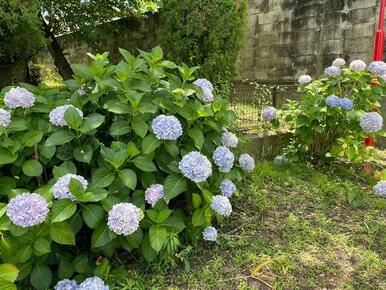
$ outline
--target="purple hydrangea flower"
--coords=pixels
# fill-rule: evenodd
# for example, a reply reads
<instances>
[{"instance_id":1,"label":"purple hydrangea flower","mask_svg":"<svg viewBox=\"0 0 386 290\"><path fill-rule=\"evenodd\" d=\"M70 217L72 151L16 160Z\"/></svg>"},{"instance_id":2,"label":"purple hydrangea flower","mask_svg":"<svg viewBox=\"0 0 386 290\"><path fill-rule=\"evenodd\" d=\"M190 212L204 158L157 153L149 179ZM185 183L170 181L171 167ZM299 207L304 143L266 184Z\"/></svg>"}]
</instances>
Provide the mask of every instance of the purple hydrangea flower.
<instances>
[{"instance_id":1,"label":"purple hydrangea flower","mask_svg":"<svg viewBox=\"0 0 386 290\"><path fill-rule=\"evenodd\" d=\"M119 203L114 205L108 213L108 220L107 224L110 230L119 235L127 236L132 234L138 229L140 220L143 218L143 214L141 210L133 204L129 203Z\"/></svg>"},{"instance_id":2,"label":"purple hydrangea flower","mask_svg":"<svg viewBox=\"0 0 386 290\"><path fill-rule=\"evenodd\" d=\"M160 115L153 119L152 124L152 128L158 140L176 140L182 135L183 131L181 124L177 118L173 116Z\"/></svg>"},{"instance_id":3,"label":"purple hydrangea flower","mask_svg":"<svg viewBox=\"0 0 386 290\"><path fill-rule=\"evenodd\" d=\"M104 281L100 278L96 276L88 278L85 281L80 284L78 290L109 290L109 286L105 285Z\"/></svg>"},{"instance_id":4,"label":"purple hydrangea flower","mask_svg":"<svg viewBox=\"0 0 386 290\"><path fill-rule=\"evenodd\" d=\"M213 226L209 226L205 228L203 232L203 239L207 241L216 241L217 239L217 232L216 228L212 227Z\"/></svg>"},{"instance_id":5,"label":"purple hydrangea flower","mask_svg":"<svg viewBox=\"0 0 386 290\"><path fill-rule=\"evenodd\" d=\"M163 185L159 184L154 184L145 190L145 200L153 207L155 206L158 201L164 197L164 189Z\"/></svg>"},{"instance_id":6,"label":"purple hydrangea flower","mask_svg":"<svg viewBox=\"0 0 386 290\"><path fill-rule=\"evenodd\" d=\"M374 61L368 66L367 70L374 74L381 76L382 75L386 74L386 63L382 61Z\"/></svg>"},{"instance_id":7,"label":"purple hydrangea flower","mask_svg":"<svg viewBox=\"0 0 386 290\"><path fill-rule=\"evenodd\" d=\"M236 148L238 145L238 139L236 135L230 132L226 129L224 127L223 132L223 133L221 137L221 141L223 146L230 148Z\"/></svg>"},{"instance_id":8,"label":"purple hydrangea flower","mask_svg":"<svg viewBox=\"0 0 386 290\"><path fill-rule=\"evenodd\" d=\"M73 201L77 201L75 197L71 192L69 188L70 183L72 178L73 179L78 180L82 185L85 191L87 189L88 185L88 183L86 179L85 179L81 176L73 174L66 174L58 179L54 185L53 188L53 194L56 199L63 199L67 198Z\"/></svg>"},{"instance_id":9,"label":"purple hydrangea flower","mask_svg":"<svg viewBox=\"0 0 386 290\"><path fill-rule=\"evenodd\" d=\"M312 77L308 75L301 75L298 80L298 83L301 85L307 84L312 82Z\"/></svg>"},{"instance_id":10,"label":"purple hydrangea flower","mask_svg":"<svg viewBox=\"0 0 386 290\"><path fill-rule=\"evenodd\" d=\"M331 66L325 69L325 75L329 77L337 77L341 75L341 69L339 67L335 66Z\"/></svg>"},{"instance_id":11,"label":"purple hydrangea flower","mask_svg":"<svg viewBox=\"0 0 386 290\"><path fill-rule=\"evenodd\" d=\"M341 58L339 58L335 59L332 63L332 66L341 67L346 65L346 61L345 60Z\"/></svg>"},{"instance_id":12,"label":"purple hydrangea flower","mask_svg":"<svg viewBox=\"0 0 386 290\"><path fill-rule=\"evenodd\" d=\"M12 222L16 225L24 228L34 226L42 223L46 218L49 212L48 205L45 199L41 196L35 193L23 193L18 195L10 200L7 206L7 215Z\"/></svg>"},{"instance_id":13,"label":"purple hydrangea flower","mask_svg":"<svg viewBox=\"0 0 386 290\"><path fill-rule=\"evenodd\" d=\"M360 72L365 70L367 66L365 62L361 60L355 60L350 63L350 68L357 72Z\"/></svg>"},{"instance_id":14,"label":"purple hydrangea flower","mask_svg":"<svg viewBox=\"0 0 386 290\"><path fill-rule=\"evenodd\" d=\"M226 196L220 195L215 195L212 200L211 207L216 213L222 216L227 217L232 213L232 206L229 200Z\"/></svg>"},{"instance_id":15,"label":"purple hydrangea flower","mask_svg":"<svg viewBox=\"0 0 386 290\"><path fill-rule=\"evenodd\" d=\"M214 163L218 166L220 172L224 172L224 173L228 172L232 169L234 161L234 154L227 148L223 146L218 146L220 147L217 147L213 154Z\"/></svg>"},{"instance_id":16,"label":"purple hydrangea flower","mask_svg":"<svg viewBox=\"0 0 386 290\"><path fill-rule=\"evenodd\" d=\"M78 285L76 281L74 280L66 279L62 279L64 280L61 280L55 285L54 290L78 290Z\"/></svg>"},{"instance_id":17,"label":"purple hydrangea flower","mask_svg":"<svg viewBox=\"0 0 386 290\"><path fill-rule=\"evenodd\" d=\"M239 164L242 169L247 172L251 172L253 171L255 166L255 162L254 160L249 154L245 153L246 154L242 154L239 158Z\"/></svg>"},{"instance_id":18,"label":"purple hydrangea flower","mask_svg":"<svg viewBox=\"0 0 386 290\"><path fill-rule=\"evenodd\" d=\"M9 126L11 122L11 116L10 112L7 111L3 109L0 109L0 126L5 128Z\"/></svg>"},{"instance_id":19,"label":"purple hydrangea flower","mask_svg":"<svg viewBox=\"0 0 386 290\"><path fill-rule=\"evenodd\" d=\"M35 98L33 94L27 90L23 88L19 87L15 87L5 94L4 98L4 102L7 107L11 109L22 108L29 108L33 106L35 102Z\"/></svg>"},{"instance_id":20,"label":"purple hydrangea flower","mask_svg":"<svg viewBox=\"0 0 386 290\"><path fill-rule=\"evenodd\" d=\"M288 163L288 159L284 156L280 155L278 157L277 155L274 159L274 163L278 165L284 164Z\"/></svg>"},{"instance_id":21,"label":"purple hydrangea flower","mask_svg":"<svg viewBox=\"0 0 386 290\"><path fill-rule=\"evenodd\" d=\"M368 112L370 113L365 113L360 119L360 125L364 131L368 133L375 132L376 132L382 129L383 125L383 119L381 115L379 113L375 112Z\"/></svg>"},{"instance_id":22,"label":"purple hydrangea flower","mask_svg":"<svg viewBox=\"0 0 386 290\"><path fill-rule=\"evenodd\" d=\"M386 197L386 181L379 181L374 187L373 189L376 194L381 197Z\"/></svg>"},{"instance_id":23,"label":"purple hydrangea flower","mask_svg":"<svg viewBox=\"0 0 386 290\"><path fill-rule=\"evenodd\" d=\"M193 84L201 88L203 92L203 95L198 97L200 98L199 99L205 102L213 102L214 100L213 91L214 89L212 83L206 79L202 78L203 79L197 79L197 80L193 82Z\"/></svg>"},{"instance_id":24,"label":"purple hydrangea flower","mask_svg":"<svg viewBox=\"0 0 386 290\"><path fill-rule=\"evenodd\" d=\"M353 108L353 103L350 99L346 98L344 98L340 99L340 101L339 106L343 109L348 110L352 110Z\"/></svg>"},{"instance_id":25,"label":"purple hydrangea flower","mask_svg":"<svg viewBox=\"0 0 386 290\"><path fill-rule=\"evenodd\" d=\"M183 157L179 163L179 169L184 176L194 182L201 182L205 181L208 177L212 175L212 166L210 162L207 157L196 151L192 151Z\"/></svg>"},{"instance_id":26,"label":"purple hydrangea flower","mask_svg":"<svg viewBox=\"0 0 386 290\"><path fill-rule=\"evenodd\" d=\"M327 106L332 107L338 107L340 104L340 99L339 97L335 95L330 95L332 96L327 97L326 102Z\"/></svg>"},{"instance_id":27,"label":"purple hydrangea flower","mask_svg":"<svg viewBox=\"0 0 386 290\"><path fill-rule=\"evenodd\" d=\"M83 113L77 108L72 105L64 105L54 108L49 114L49 119L50 123L56 126L62 126L60 127L67 126L69 125L65 119L65 114L68 108L71 108L69 107L76 109L76 110L81 118L83 119Z\"/></svg>"},{"instance_id":28,"label":"purple hydrangea flower","mask_svg":"<svg viewBox=\"0 0 386 290\"><path fill-rule=\"evenodd\" d=\"M228 198L232 197L232 196L236 191L237 189L235 185L232 181L228 179L225 179L221 182L220 187L222 195L227 197Z\"/></svg>"},{"instance_id":29,"label":"purple hydrangea flower","mask_svg":"<svg viewBox=\"0 0 386 290\"><path fill-rule=\"evenodd\" d=\"M269 107L265 108L262 112L262 116L263 120L268 121L270 121L276 118L277 114L277 112L276 108L272 107Z\"/></svg>"}]
</instances>

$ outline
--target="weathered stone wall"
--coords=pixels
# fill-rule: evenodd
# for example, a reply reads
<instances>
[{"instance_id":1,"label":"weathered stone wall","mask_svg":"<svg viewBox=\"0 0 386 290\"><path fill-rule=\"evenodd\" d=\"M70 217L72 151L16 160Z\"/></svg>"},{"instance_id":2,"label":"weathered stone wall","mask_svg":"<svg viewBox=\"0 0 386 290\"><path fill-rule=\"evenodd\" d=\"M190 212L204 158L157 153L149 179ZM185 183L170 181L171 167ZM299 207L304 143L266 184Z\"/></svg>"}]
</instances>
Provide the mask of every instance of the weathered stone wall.
<instances>
[{"instance_id":1,"label":"weathered stone wall","mask_svg":"<svg viewBox=\"0 0 386 290\"><path fill-rule=\"evenodd\" d=\"M374 32L376 27L377 11L379 0L249 0L248 31L245 46L239 61L240 78L245 79L279 81L292 80L304 73L312 75L320 75L333 59L339 56L344 58L348 61L359 58L367 62L371 60Z\"/></svg>"}]
</instances>

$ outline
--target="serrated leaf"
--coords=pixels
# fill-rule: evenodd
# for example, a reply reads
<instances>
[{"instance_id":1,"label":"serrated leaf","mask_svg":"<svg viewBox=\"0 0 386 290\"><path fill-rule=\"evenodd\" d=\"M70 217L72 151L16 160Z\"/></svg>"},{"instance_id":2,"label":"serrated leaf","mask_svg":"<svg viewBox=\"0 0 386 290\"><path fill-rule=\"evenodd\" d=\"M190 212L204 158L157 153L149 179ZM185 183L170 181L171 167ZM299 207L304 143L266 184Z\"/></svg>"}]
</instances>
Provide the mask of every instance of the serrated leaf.
<instances>
[{"instance_id":1,"label":"serrated leaf","mask_svg":"<svg viewBox=\"0 0 386 290\"><path fill-rule=\"evenodd\" d=\"M145 155L149 154L157 149L161 144L161 142L157 139L155 135L152 134L147 136L142 140L142 150Z\"/></svg>"},{"instance_id":2,"label":"serrated leaf","mask_svg":"<svg viewBox=\"0 0 386 290\"><path fill-rule=\"evenodd\" d=\"M132 122L132 127L136 134L141 137L144 138L146 135L148 130L148 126L146 122L142 120L137 120Z\"/></svg>"},{"instance_id":3,"label":"serrated leaf","mask_svg":"<svg viewBox=\"0 0 386 290\"><path fill-rule=\"evenodd\" d=\"M155 165L151 159L145 156L139 156L134 159L133 158L133 163L134 163L136 167L146 172L150 172L157 171L157 169Z\"/></svg>"},{"instance_id":4,"label":"serrated leaf","mask_svg":"<svg viewBox=\"0 0 386 290\"><path fill-rule=\"evenodd\" d=\"M104 218L106 213L105 212L102 207L98 206L100 205L88 204L90 205L85 205L82 210L82 216L85 222L89 228L95 229L101 222Z\"/></svg>"},{"instance_id":5,"label":"serrated leaf","mask_svg":"<svg viewBox=\"0 0 386 290\"><path fill-rule=\"evenodd\" d=\"M24 162L23 161L22 169L23 173L28 176L33 177L37 176L41 176L41 175L43 171L43 167L39 161L35 160L28 160Z\"/></svg>"},{"instance_id":6,"label":"serrated leaf","mask_svg":"<svg viewBox=\"0 0 386 290\"><path fill-rule=\"evenodd\" d=\"M99 127L104 123L105 119L106 118L102 115L95 113L96 114L92 114L86 117L82 124L81 128L80 126L80 131L84 133L87 133Z\"/></svg>"},{"instance_id":7,"label":"serrated leaf","mask_svg":"<svg viewBox=\"0 0 386 290\"><path fill-rule=\"evenodd\" d=\"M162 248L166 241L168 237L168 232L166 228L162 226L158 225L152 225L149 230L149 241L152 248L158 253Z\"/></svg>"},{"instance_id":8,"label":"serrated leaf","mask_svg":"<svg viewBox=\"0 0 386 290\"><path fill-rule=\"evenodd\" d=\"M90 145L86 145L86 146L79 147L79 146L75 148L73 153L74 157L77 161L85 163L89 163L91 161L93 154L93 149Z\"/></svg>"},{"instance_id":9,"label":"serrated leaf","mask_svg":"<svg viewBox=\"0 0 386 290\"><path fill-rule=\"evenodd\" d=\"M60 200L54 201L50 211L51 213L51 223L54 223L61 222L69 218L75 214L77 207L75 203L74 203L69 199L62 199Z\"/></svg>"},{"instance_id":10,"label":"serrated leaf","mask_svg":"<svg viewBox=\"0 0 386 290\"><path fill-rule=\"evenodd\" d=\"M124 184L127 187L133 190L135 190L137 182L137 178L136 174L133 170L129 169L123 169L119 172L119 176L121 180Z\"/></svg>"},{"instance_id":11,"label":"serrated leaf","mask_svg":"<svg viewBox=\"0 0 386 290\"><path fill-rule=\"evenodd\" d=\"M187 184L186 179L181 176L173 174L171 175L170 175L166 178L164 183L165 199L168 202L173 198L177 196L181 193L187 190Z\"/></svg>"},{"instance_id":12,"label":"serrated leaf","mask_svg":"<svg viewBox=\"0 0 386 290\"><path fill-rule=\"evenodd\" d=\"M63 222L61 223L56 223L52 225L51 226L50 231L50 235L53 241L60 244L65 245L75 245L75 236L71 228L67 223Z\"/></svg>"},{"instance_id":13,"label":"serrated leaf","mask_svg":"<svg viewBox=\"0 0 386 290\"><path fill-rule=\"evenodd\" d=\"M14 282L16 279L19 273L19 269L15 265L7 263L5 264L0 264L0 280L3 281Z\"/></svg>"},{"instance_id":14,"label":"serrated leaf","mask_svg":"<svg viewBox=\"0 0 386 290\"><path fill-rule=\"evenodd\" d=\"M67 143L74 139L75 135L72 132L64 130L62 130L57 132L56 132L49 136L47 140L46 141L46 146L49 146L62 145Z\"/></svg>"},{"instance_id":15,"label":"serrated leaf","mask_svg":"<svg viewBox=\"0 0 386 290\"><path fill-rule=\"evenodd\" d=\"M74 107L71 106L66 109L64 116L65 121L68 123L71 128L77 129L81 126L82 122L82 118L79 113Z\"/></svg>"},{"instance_id":16,"label":"serrated leaf","mask_svg":"<svg viewBox=\"0 0 386 290\"><path fill-rule=\"evenodd\" d=\"M111 172L109 169L105 168L99 168L95 170L92 176L92 187L95 187L104 188L110 185L113 181L115 177L115 172Z\"/></svg>"}]
</instances>

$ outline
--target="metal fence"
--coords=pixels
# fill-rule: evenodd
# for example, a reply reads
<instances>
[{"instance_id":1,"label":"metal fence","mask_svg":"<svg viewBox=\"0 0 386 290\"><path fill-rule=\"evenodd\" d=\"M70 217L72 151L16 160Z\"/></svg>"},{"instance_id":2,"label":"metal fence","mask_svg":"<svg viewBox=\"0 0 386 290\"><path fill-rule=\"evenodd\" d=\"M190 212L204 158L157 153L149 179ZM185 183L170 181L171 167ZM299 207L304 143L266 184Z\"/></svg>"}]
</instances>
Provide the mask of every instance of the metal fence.
<instances>
[{"instance_id":1,"label":"metal fence","mask_svg":"<svg viewBox=\"0 0 386 290\"><path fill-rule=\"evenodd\" d=\"M234 130L241 131L258 131L263 129L267 124L261 120L261 110L268 106L273 106L280 109L287 99L294 100L298 99L297 85L293 83L283 83L279 84L262 82L235 82L233 85L233 90L230 99L231 108L236 114L237 118L234 126Z\"/></svg>"}]
</instances>

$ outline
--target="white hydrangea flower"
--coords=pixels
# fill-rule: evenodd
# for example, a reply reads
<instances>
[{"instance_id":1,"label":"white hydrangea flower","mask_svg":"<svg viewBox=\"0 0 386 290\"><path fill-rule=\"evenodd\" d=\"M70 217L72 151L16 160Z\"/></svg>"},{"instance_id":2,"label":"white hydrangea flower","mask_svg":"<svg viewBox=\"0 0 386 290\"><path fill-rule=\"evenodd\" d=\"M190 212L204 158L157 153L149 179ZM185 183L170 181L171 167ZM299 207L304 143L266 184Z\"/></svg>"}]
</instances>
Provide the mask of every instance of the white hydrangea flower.
<instances>
[{"instance_id":1,"label":"white hydrangea flower","mask_svg":"<svg viewBox=\"0 0 386 290\"><path fill-rule=\"evenodd\" d=\"M233 133L229 132L228 130L224 128L223 131L223 133L221 137L221 141L223 146L230 148L236 148L238 145L238 140L237 136Z\"/></svg>"},{"instance_id":2,"label":"white hydrangea flower","mask_svg":"<svg viewBox=\"0 0 386 290\"><path fill-rule=\"evenodd\" d=\"M74 108L78 112L80 117L83 119L83 115L82 111L72 105L61 105L63 106L59 106L52 110L49 114L49 119L50 123L56 126L62 126L60 127L67 126L69 125L65 119L65 114L68 108Z\"/></svg>"},{"instance_id":3,"label":"white hydrangea flower","mask_svg":"<svg viewBox=\"0 0 386 290\"><path fill-rule=\"evenodd\" d=\"M23 88L19 87L15 87L5 94L4 98L4 102L7 107L11 109L22 108L29 108L33 106L35 102L35 98L33 94L27 90Z\"/></svg>"},{"instance_id":4,"label":"white hydrangea flower","mask_svg":"<svg viewBox=\"0 0 386 290\"><path fill-rule=\"evenodd\" d=\"M72 178L73 179L78 180L82 185L85 191L87 189L88 185L88 184L87 180L83 177L78 175L72 174L66 174L58 179L54 185L53 188L53 192L54 198L59 199L63 199L67 198L73 201L77 201L75 197L71 192L69 188L70 183Z\"/></svg>"},{"instance_id":5,"label":"white hydrangea flower","mask_svg":"<svg viewBox=\"0 0 386 290\"><path fill-rule=\"evenodd\" d=\"M215 195L212 200L211 207L216 213L222 216L227 217L232 213L232 206L229 200L226 196L220 195Z\"/></svg>"},{"instance_id":6,"label":"white hydrangea flower","mask_svg":"<svg viewBox=\"0 0 386 290\"><path fill-rule=\"evenodd\" d=\"M341 67L346 65L346 61L345 60L341 58L338 58L336 59L332 62L333 67L334 66Z\"/></svg>"},{"instance_id":7,"label":"white hydrangea flower","mask_svg":"<svg viewBox=\"0 0 386 290\"><path fill-rule=\"evenodd\" d=\"M383 125L383 119L381 115L379 113L375 112L368 112L370 113L365 113L360 119L360 125L365 132L369 133L376 132L382 129Z\"/></svg>"},{"instance_id":8,"label":"white hydrangea flower","mask_svg":"<svg viewBox=\"0 0 386 290\"><path fill-rule=\"evenodd\" d=\"M249 154L245 153L246 154L242 154L239 158L239 164L241 168L245 171L249 173L253 171L255 166L255 162L254 160Z\"/></svg>"},{"instance_id":9,"label":"white hydrangea flower","mask_svg":"<svg viewBox=\"0 0 386 290\"><path fill-rule=\"evenodd\" d=\"M350 68L357 72L365 71L367 66L365 62L361 60L355 60L350 63Z\"/></svg>"},{"instance_id":10,"label":"white hydrangea flower","mask_svg":"<svg viewBox=\"0 0 386 290\"><path fill-rule=\"evenodd\" d=\"M217 239L217 232L216 228L212 227L213 226L209 226L205 228L203 232L203 239L207 241L216 241Z\"/></svg>"},{"instance_id":11,"label":"white hydrangea flower","mask_svg":"<svg viewBox=\"0 0 386 290\"><path fill-rule=\"evenodd\" d=\"M127 236L132 234L138 229L140 220L143 218L143 214L141 210L132 203L119 203L114 205L108 214L108 220L107 224L110 230L119 235Z\"/></svg>"},{"instance_id":12,"label":"white hydrangea flower","mask_svg":"<svg viewBox=\"0 0 386 290\"><path fill-rule=\"evenodd\" d=\"M0 109L0 127L4 127L5 128L9 126L11 122L11 116L10 112L7 111L3 109Z\"/></svg>"},{"instance_id":13,"label":"white hydrangea flower","mask_svg":"<svg viewBox=\"0 0 386 290\"><path fill-rule=\"evenodd\" d=\"M298 83L301 85L307 84L312 82L312 77L308 75L301 75L298 80Z\"/></svg>"}]
</instances>

